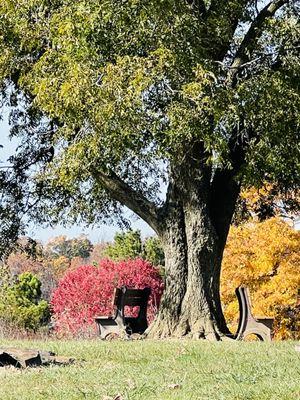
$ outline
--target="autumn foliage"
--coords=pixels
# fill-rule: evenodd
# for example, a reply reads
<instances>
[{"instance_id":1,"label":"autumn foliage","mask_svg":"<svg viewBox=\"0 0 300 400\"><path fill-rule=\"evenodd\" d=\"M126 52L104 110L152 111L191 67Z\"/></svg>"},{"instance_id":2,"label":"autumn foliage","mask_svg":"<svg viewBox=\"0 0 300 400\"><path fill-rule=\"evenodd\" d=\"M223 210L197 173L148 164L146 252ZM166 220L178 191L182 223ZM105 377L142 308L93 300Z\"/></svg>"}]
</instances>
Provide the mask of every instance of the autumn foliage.
<instances>
[{"instance_id":1,"label":"autumn foliage","mask_svg":"<svg viewBox=\"0 0 300 400\"><path fill-rule=\"evenodd\" d=\"M97 315L109 315L112 310L112 298L115 287L126 285L130 287L138 288L151 287L151 294L148 306L148 312L149 322L153 319L158 307L163 288L163 284L157 269L148 262L140 259L116 262L106 259L101 261L97 267L89 265L81 266L74 270L68 271L60 281L56 290L54 291L51 303L56 330L60 334L64 335L70 334L77 335L95 331L94 317Z\"/></svg>"},{"instance_id":2,"label":"autumn foliage","mask_svg":"<svg viewBox=\"0 0 300 400\"><path fill-rule=\"evenodd\" d=\"M248 188L241 192L240 199L247 211L250 218L249 219L253 218L259 221L263 221L275 216L289 218L292 220L299 214L300 208L300 191L294 189L286 190L282 193L281 188L266 182L262 188L258 189L254 187Z\"/></svg>"},{"instance_id":3,"label":"autumn foliage","mask_svg":"<svg viewBox=\"0 0 300 400\"><path fill-rule=\"evenodd\" d=\"M88 259L84 259L79 255L69 258L61 253L52 255L46 245L46 250L41 247L39 254L34 258L20 252L12 253L1 268L7 272L7 278L11 285L15 282L16 277L25 272L32 272L41 282L42 298L48 301L51 297L53 316L57 331L63 335L68 333L77 334L95 332L94 315L106 315L110 313L114 287L124 284L135 288L151 287L152 291L148 311L150 322L156 312L163 288L162 279L157 268L153 267L150 262L140 259L128 260L129 256L140 240L139 234L133 237L138 239L130 242L133 232L117 236L123 240L116 241L109 247L103 243L96 244ZM280 218L274 218L261 222L254 221L231 228L224 255L221 284L222 299L225 315L231 329L235 331L238 319L238 305L234 289L242 284L249 286L251 297L253 314L259 316L263 315L275 317L274 331L276 339L300 339L300 304L296 306L297 292L300 287L300 231L296 231ZM3 309L0 313L0 318L12 313L8 312L7 301L2 300ZM114 250L114 260L102 259L107 249ZM65 241L59 237L57 241L53 239L52 244L59 244L61 250ZM1 277L3 293L7 294ZM153 259L161 253L155 251ZM123 260L126 253L127 260Z\"/></svg>"},{"instance_id":4,"label":"autumn foliage","mask_svg":"<svg viewBox=\"0 0 300 400\"><path fill-rule=\"evenodd\" d=\"M275 317L275 339L297 338L295 328L299 314L295 308L298 288L300 287L300 232L293 229L286 223L278 218L273 218L261 223L253 223L231 228L224 256L222 278L222 298L226 317L231 326L236 324L238 316L238 304L235 296L234 289L241 284L249 286L251 296L253 314L259 316L263 315Z\"/></svg>"}]
</instances>

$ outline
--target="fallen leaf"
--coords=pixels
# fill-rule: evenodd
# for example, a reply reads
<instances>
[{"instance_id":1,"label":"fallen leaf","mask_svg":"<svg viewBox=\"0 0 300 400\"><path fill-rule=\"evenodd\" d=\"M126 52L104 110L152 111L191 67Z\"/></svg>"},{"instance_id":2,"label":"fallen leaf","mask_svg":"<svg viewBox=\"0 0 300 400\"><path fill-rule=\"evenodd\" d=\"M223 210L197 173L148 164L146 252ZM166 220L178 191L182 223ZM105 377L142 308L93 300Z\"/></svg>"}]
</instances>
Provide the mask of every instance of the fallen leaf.
<instances>
[{"instance_id":1,"label":"fallen leaf","mask_svg":"<svg viewBox=\"0 0 300 400\"><path fill-rule=\"evenodd\" d=\"M169 383L168 388L173 390L176 389L180 389L181 387L181 385L177 383L172 383L174 384L170 384Z\"/></svg>"},{"instance_id":2,"label":"fallen leaf","mask_svg":"<svg viewBox=\"0 0 300 400\"><path fill-rule=\"evenodd\" d=\"M136 386L133 380L129 379L127 381L128 389L131 389L132 390L136 388Z\"/></svg>"}]
</instances>

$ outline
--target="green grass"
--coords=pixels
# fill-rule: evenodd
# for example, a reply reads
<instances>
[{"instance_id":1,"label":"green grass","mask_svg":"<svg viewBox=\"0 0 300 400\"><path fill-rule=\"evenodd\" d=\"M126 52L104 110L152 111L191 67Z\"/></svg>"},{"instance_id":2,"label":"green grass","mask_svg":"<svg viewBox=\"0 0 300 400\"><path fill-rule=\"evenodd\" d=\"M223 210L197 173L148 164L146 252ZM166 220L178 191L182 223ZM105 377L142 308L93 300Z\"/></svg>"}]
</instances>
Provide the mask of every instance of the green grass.
<instances>
[{"instance_id":1,"label":"green grass","mask_svg":"<svg viewBox=\"0 0 300 400\"><path fill-rule=\"evenodd\" d=\"M211 343L200 341L120 341L104 342L95 340L91 341L16 341L0 340L0 346L43 349L55 351L58 355L74 357L78 361L73 365L62 367L56 366L18 370L11 368L0 368L0 398L6 400L19 399L23 400L56 399L90 399L105 400L114 399L119 393L124 399L163 400L174 399L183 400L236 400L273 400L289 400L300 399L300 353L295 351L293 342L281 342L269 344L253 342Z\"/></svg>"}]
</instances>

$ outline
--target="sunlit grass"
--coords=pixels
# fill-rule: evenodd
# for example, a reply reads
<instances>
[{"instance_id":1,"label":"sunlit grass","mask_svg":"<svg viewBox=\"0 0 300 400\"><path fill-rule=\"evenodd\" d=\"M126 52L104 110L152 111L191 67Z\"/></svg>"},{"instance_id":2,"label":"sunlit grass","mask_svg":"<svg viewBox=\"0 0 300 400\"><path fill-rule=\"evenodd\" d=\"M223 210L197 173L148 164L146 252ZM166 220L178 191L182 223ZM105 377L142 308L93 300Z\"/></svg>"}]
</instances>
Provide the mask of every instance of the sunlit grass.
<instances>
[{"instance_id":1,"label":"sunlit grass","mask_svg":"<svg viewBox=\"0 0 300 400\"><path fill-rule=\"evenodd\" d=\"M200 341L121 341L103 342L99 340L85 341L7 341L1 340L0 346L5 346L51 350L62 356L76 357L76 364L63 367L55 366L23 370L15 370L11 368L0 368L0 397L5 400L16 399L92 399L103 400L113 399L120 393L122 399L197 400L205 399L214 400L254 399L265 400L289 400L300 399L300 353L295 351L295 342L282 342L268 344L253 342L211 343Z\"/></svg>"}]
</instances>

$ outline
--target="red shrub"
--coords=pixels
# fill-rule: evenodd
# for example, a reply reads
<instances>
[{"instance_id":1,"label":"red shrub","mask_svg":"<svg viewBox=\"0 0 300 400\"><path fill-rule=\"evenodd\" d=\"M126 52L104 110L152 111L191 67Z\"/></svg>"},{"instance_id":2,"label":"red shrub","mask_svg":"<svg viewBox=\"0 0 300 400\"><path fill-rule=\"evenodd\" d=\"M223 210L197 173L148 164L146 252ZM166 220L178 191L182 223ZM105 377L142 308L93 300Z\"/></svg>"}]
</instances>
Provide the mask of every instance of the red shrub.
<instances>
[{"instance_id":1,"label":"red shrub","mask_svg":"<svg viewBox=\"0 0 300 400\"><path fill-rule=\"evenodd\" d=\"M116 262L109 260L101 260L98 267L88 265L79 267L75 270L66 273L59 283L57 288L54 292L52 298L51 303L56 331L62 334L73 334L86 333L95 329L94 317L97 315L107 315L111 313L112 309L112 300L114 288L126 285L129 287L138 288L151 287L151 294L148 306L148 312L149 322L152 321L157 310L163 288L162 280L157 269L148 262L141 259Z\"/></svg>"}]
</instances>

